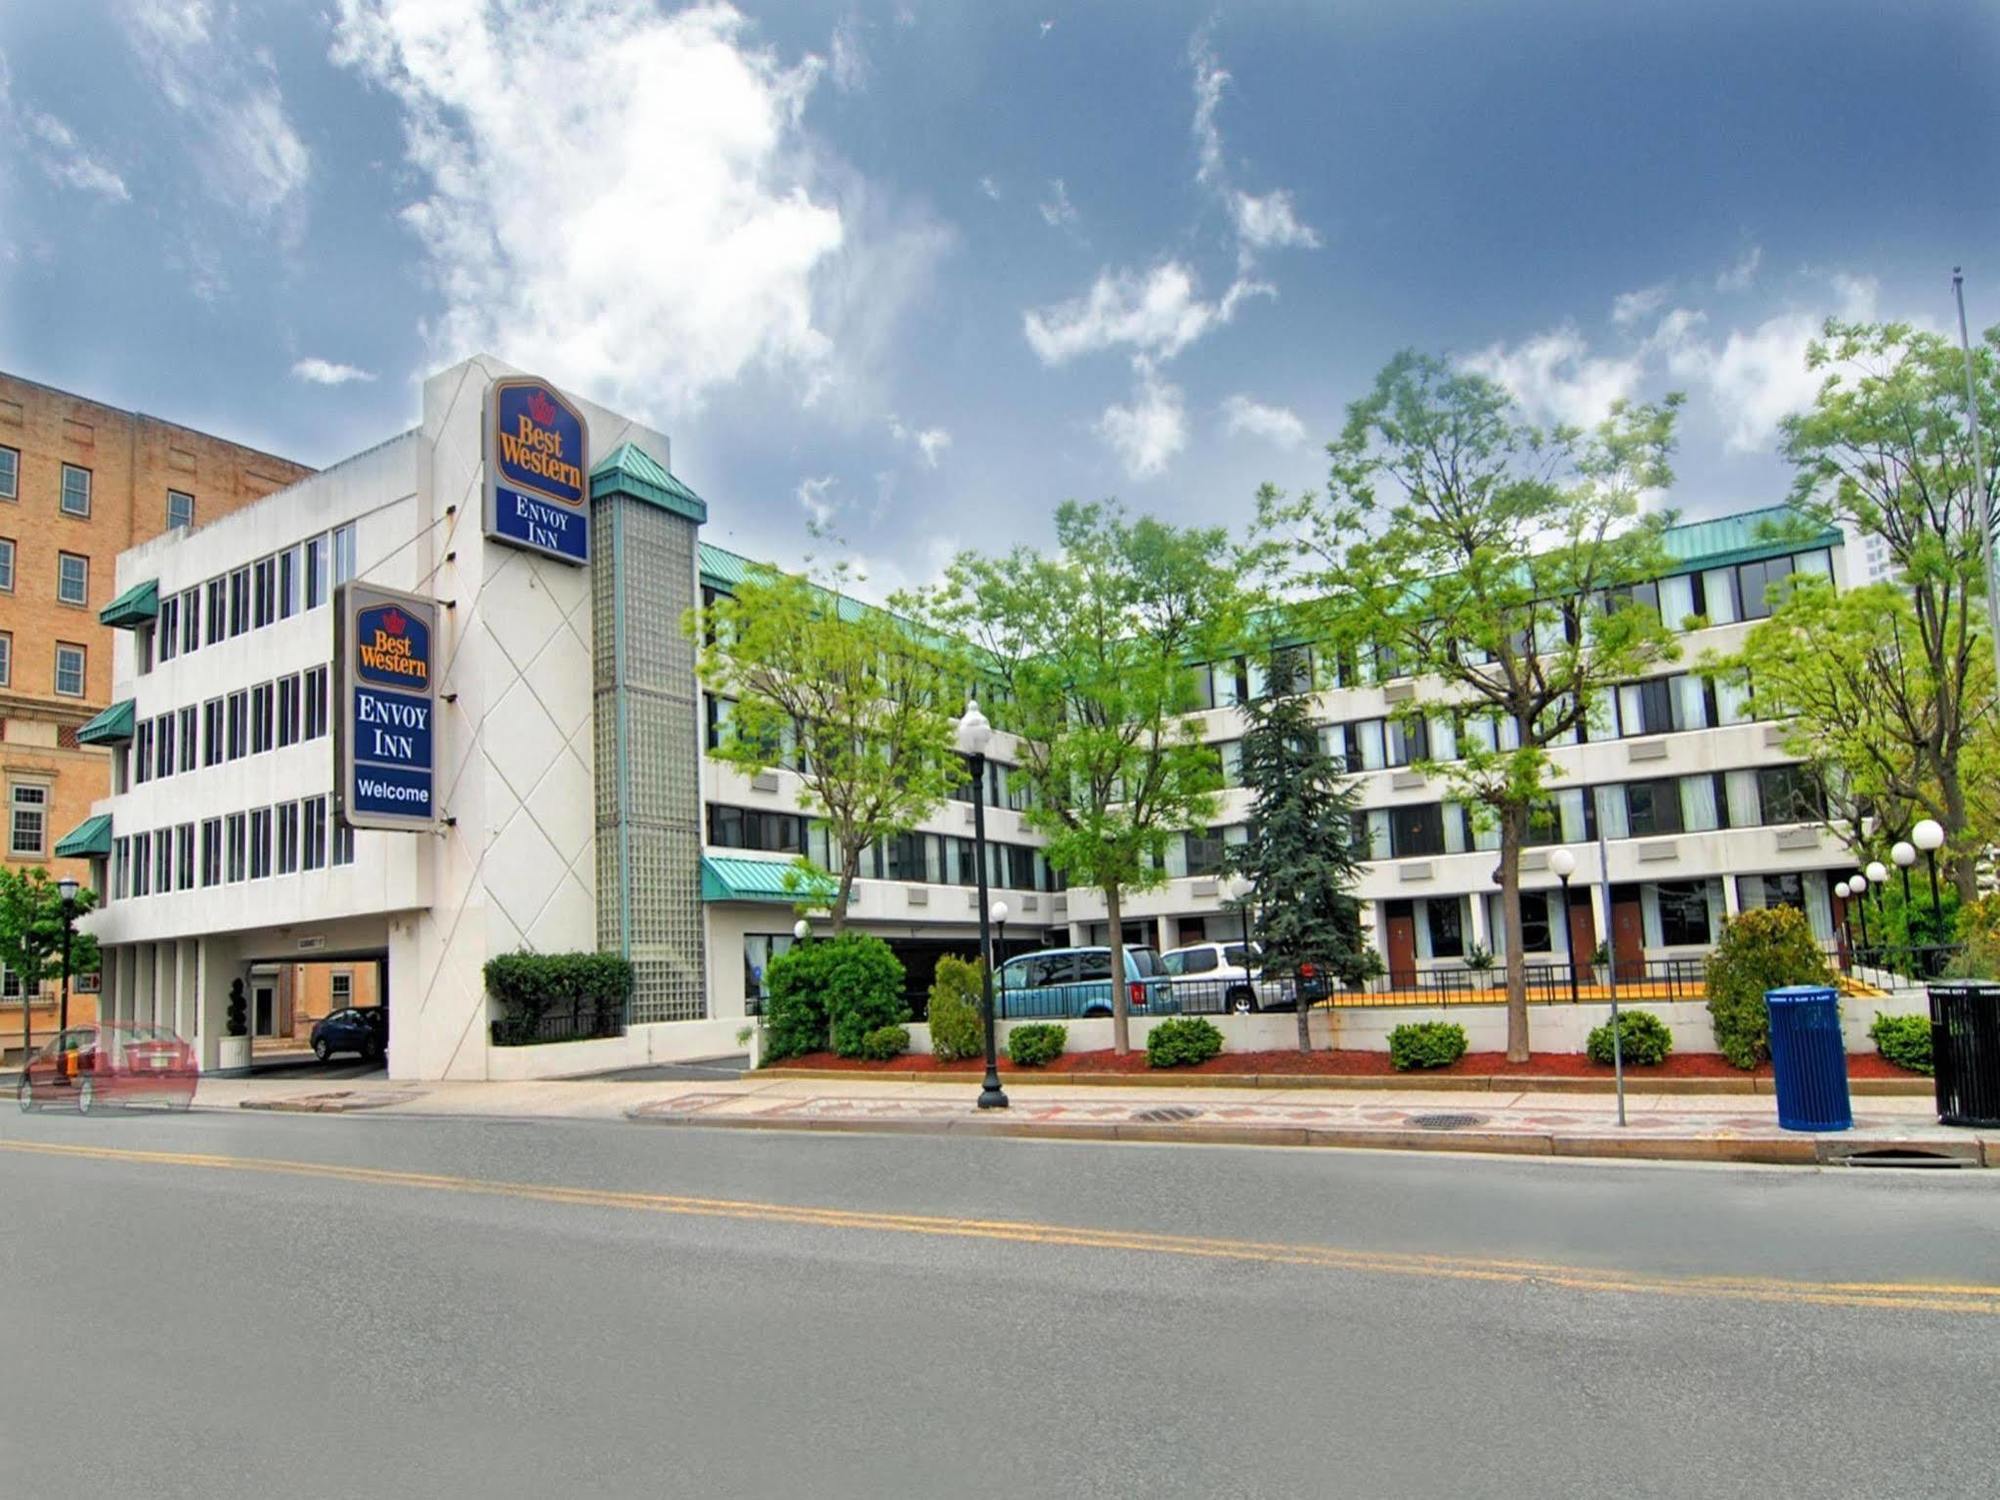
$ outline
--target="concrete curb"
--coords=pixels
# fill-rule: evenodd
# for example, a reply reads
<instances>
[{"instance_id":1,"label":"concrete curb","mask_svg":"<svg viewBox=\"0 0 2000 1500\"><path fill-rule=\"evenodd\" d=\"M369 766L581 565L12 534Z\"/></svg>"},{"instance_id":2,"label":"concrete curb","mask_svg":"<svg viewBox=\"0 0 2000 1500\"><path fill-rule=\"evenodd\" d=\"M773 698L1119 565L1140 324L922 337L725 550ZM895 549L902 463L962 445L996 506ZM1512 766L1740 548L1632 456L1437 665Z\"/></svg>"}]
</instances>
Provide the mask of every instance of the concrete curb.
<instances>
[{"instance_id":1,"label":"concrete curb","mask_svg":"<svg viewBox=\"0 0 2000 1500\"><path fill-rule=\"evenodd\" d=\"M1154 1073L1038 1073L1022 1070L1002 1070L1002 1084L1009 1086L1056 1087L1224 1088L1279 1090L1309 1089L1444 1092L1510 1092L1614 1095L1613 1080L1590 1077L1490 1075L1469 1076L1416 1073L1380 1075L1258 1074L1185 1073L1175 1069ZM981 1076L976 1072L918 1072L776 1067L740 1073L743 1082L792 1078L826 1082L911 1083L964 1082L976 1087ZM1700 1079L1680 1077L1651 1078L1627 1074L1627 1095L1774 1095L1775 1080L1758 1077ZM1848 1092L1855 1097L1930 1097L1934 1088L1930 1079L1851 1079Z\"/></svg>"},{"instance_id":2,"label":"concrete curb","mask_svg":"<svg viewBox=\"0 0 2000 1500\"><path fill-rule=\"evenodd\" d=\"M2000 1141L1862 1138L1809 1135L1766 1138L1628 1136L1608 1133L1479 1132L1301 1126L1265 1127L1218 1124L1160 1124L1075 1121L1043 1122L977 1115L945 1120L808 1119L780 1117L647 1113L643 1108L626 1113L629 1122L662 1126L862 1134L935 1134L1103 1141L1427 1151L1537 1156L1782 1165L1838 1164L1857 1156L1887 1153L1950 1158L1975 1166L2000 1167Z\"/></svg>"}]
</instances>

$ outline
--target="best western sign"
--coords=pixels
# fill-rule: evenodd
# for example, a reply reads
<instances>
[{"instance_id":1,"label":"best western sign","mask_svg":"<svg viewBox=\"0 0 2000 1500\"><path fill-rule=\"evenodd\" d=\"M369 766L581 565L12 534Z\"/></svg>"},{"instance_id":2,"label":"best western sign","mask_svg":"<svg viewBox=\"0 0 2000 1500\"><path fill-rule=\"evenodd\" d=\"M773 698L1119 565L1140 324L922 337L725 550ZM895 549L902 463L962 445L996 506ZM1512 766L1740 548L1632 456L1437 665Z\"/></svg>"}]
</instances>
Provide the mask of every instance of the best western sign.
<instances>
[{"instance_id":1,"label":"best western sign","mask_svg":"<svg viewBox=\"0 0 2000 1500\"><path fill-rule=\"evenodd\" d=\"M484 533L489 538L578 564L589 562L588 511L588 430L580 410L547 383L527 376L495 380L488 392L485 454Z\"/></svg>"},{"instance_id":2,"label":"best western sign","mask_svg":"<svg viewBox=\"0 0 2000 1500\"><path fill-rule=\"evenodd\" d=\"M339 696L335 722L336 802L344 821L354 827L415 830L433 829L441 822L435 799L435 600L350 581L336 589L335 679Z\"/></svg>"}]
</instances>

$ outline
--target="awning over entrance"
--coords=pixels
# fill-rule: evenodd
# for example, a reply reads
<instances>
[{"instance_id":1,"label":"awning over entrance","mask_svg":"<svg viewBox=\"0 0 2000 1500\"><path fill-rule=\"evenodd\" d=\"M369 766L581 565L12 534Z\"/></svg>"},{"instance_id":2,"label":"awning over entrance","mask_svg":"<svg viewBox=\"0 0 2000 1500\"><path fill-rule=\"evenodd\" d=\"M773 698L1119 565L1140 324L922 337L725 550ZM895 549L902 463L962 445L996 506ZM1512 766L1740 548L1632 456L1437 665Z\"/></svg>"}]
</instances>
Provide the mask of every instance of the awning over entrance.
<instances>
[{"instance_id":1,"label":"awning over entrance","mask_svg":"<svg viewBox=\"0 0 2000 1500\"><path fill-rule=\"evenodd\" d=\"M109 858L112 848L112 819L110 814L100 814L88 818L56 843L54 853L58 858Z\"/></svg>"},{"instance_id":2,"label":"awning over entrance","mask_svg":"<svg viewBox=\"0 0 2000 1500\"><path fill-rule=\"evenodd\" d=\"M78 742L95 745L111 745L129 742L134 736L135 714L135 700L127 699L111 705L80 727L77 732Z\"/></svg>"},{"instance_id":3,"label":"awning over entrance","mask_svg":"<svg viewBox=\"0 0 2000 1500\"><path fill-rule=\"evenodd\" d=\"M705 855L702 860L701 893L704 902L749 901L794 904L801 899L801 891L786 888L785 876L792 867L789 861L755 859L729 856Z\"/></svg>"},{"instance_id":4,"label":"awning over entrance","mask_svg":"<svg viewBox=\"0 0 2000 1500\"><path fill-rule=\"evenodd\" d=\"M134 629L155 619L158 613L158 580L149 580L126 590L100 612L100 623L113 628Z\"/></svg>"}]
</instances>

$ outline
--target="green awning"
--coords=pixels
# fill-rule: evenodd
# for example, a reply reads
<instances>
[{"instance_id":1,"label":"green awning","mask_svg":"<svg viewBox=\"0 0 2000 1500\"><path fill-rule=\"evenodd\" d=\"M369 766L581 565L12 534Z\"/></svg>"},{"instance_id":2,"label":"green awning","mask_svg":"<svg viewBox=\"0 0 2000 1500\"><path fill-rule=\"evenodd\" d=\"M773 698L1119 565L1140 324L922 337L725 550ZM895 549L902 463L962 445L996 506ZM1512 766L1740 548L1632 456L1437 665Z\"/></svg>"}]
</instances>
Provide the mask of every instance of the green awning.
<instances>
[{"instance_id":1,"label":"green awning","mask_svg":"<svg viewBox=\"0 0 2000 1500\"><path fill-rule=\"evenodd\" d=\"M786 875L794 868L792 862L719 855L704 855L701 867L701 894L704 902L739 901L796 904L805 893L785 886Z\"/></svg>"},{"instance_id":2,"label":"green awning","mask_svg":"<svg viewBox=\"0 0 2000 1500\"><path fill-rule=\"evenodd\" d=\"M113 628L134 629L155 619L158 613L158 580L148 580L125 591L100 612L100 623Z\"/></svg>"},{"instance_id":3,"label":"green awning","mask_svg":"<svg viewBox=\"0 0 2000 1500\"><path fill-rule=\"evenodd\" d=\"M54 851L56 858L109 858L112 846L112 819L110 814L101 814L90 817L57 842Z\"/></svg>"},{"instance_id":4,"label":"green awning","mask_svg":"<svg viewBox=\"0 0 2000 1500\"><path fill-rule=\"evenodd\" d=\"M706 502L639 446L629 442L621 445L591 471L591 497L597 499L615 493L626 494L701 524L706 523L708 512Z\"/></svg>"},{"instance_id":5,"label":"green awning","mask_svg":"<svg viewBox=\"0 0 2000 1500\"><path fill-rule=\"evenodd\" d=\"M78 742L95 745L111 745L129 742L134 738L135 716L135 701L128 699L111 705L82 726L77 733Z\"/></svg>"}]
</instances>

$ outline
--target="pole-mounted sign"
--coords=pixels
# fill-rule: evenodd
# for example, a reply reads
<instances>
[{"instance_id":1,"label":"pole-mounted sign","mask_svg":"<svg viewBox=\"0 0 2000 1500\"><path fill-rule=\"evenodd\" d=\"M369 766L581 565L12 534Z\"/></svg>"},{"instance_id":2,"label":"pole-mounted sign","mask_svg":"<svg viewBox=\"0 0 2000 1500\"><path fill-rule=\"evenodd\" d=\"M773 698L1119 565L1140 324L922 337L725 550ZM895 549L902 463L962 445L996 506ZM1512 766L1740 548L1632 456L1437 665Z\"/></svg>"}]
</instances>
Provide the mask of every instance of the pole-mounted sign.
<instances>
[{"instance_id":1,"label":"pole-mounted sign","mask_svg":"<svg viewBox=\"0 0 2000 1500\"><path fill-rule=\"evenodd\" d=\"M488 390L485 435L484 534L491 539L576 564L589 563L588 430L582 412L547 382L527 376L496 379Z\"/></svg>"},{"instance_id":2,"label":"pole-mounted sign","mask_svg":"<svg viewBox=\"0 0 2000 1500\"><path fill-rule=\"evenodd\" d=\"M435 600L351 581L336 589L334 675L338 697L335 718L336 808L343 821L351 827L421 831L436 828L441 821L436 804L436 738L434 733L437 605Z\"/></svg>"}]
</instances>

